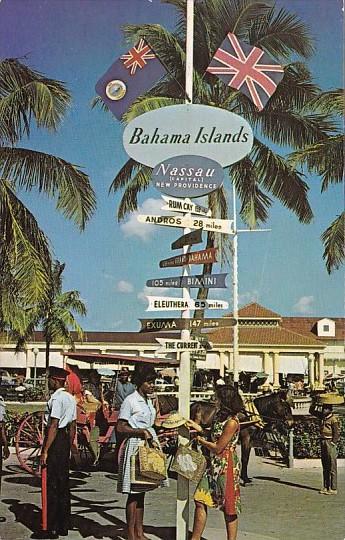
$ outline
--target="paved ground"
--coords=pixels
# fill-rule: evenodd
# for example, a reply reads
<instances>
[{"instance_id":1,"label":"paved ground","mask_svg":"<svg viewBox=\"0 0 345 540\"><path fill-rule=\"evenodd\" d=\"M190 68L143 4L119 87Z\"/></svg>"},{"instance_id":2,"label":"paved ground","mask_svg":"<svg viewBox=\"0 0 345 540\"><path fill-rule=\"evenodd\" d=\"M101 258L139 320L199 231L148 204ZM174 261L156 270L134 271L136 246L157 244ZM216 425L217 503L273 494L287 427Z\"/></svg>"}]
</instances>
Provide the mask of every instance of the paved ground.
<instances>
[{"instance_id":1,"label":"paved ground","mask_svg":"<svg viewBox=\"0 0 345 540\"><path fill-rule=\"evenodd\" d=\"M277 462L252 456L250 463L250 472L254 482L242 490L243 511L240 517L240 531L237 540L345 540L345 516L344 511L345 489L345 469L339 471L340 483L337 496L323 496L318 494L321 478L321 469L287 469ZM93 539L126 539L124 516L125 496L116 494L116 475L110 472L103 471L88 473L80 472L72 473L73 530L68 538L72 540ZM28 540L40 521L40 492L37 480L19 469L16 458L12 456L6 466L2 484L2 501L0 505L0 515L6 520L0 524L0 540ZM153 540L175 540L175 527L176 483L173 479L169 488L155 491L147 495L145 520L147 536ZM208 525L203 539L212 540L225 540L222 516L217 510L209 512ZM191 524L193 512L193 504L191 504Z\"/></svg>"}]
</instances>

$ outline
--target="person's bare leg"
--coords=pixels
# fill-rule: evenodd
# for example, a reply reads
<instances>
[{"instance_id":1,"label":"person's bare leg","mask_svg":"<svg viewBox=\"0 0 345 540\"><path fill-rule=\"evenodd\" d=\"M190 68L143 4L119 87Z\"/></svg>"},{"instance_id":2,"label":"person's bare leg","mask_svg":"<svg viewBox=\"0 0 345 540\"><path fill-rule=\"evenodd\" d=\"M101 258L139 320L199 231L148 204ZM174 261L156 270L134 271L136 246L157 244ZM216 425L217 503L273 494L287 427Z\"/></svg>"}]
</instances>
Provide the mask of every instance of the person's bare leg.
<instances>
[{"instance_id":1,"label":"person's bare leg","mask_svg":"<svg viewBox=\"0 0 345 540\"><path fill-rule=\"evenodd\" d=\"M238 519L237 515L228 515L224 514L225 521L226 525L227 535L227 540L235 540L237 539L238 525Z\"/></svg>"},{"instance_id":2,"label":"person's bare leg","mask_svg":"<svg viewBox=\"0 0 345 540\"><path fill-rule=\"evenodd\" d=\"M144 503L145 493L143 493L138 496L136 512L135 521L135 525L136 539L139 540L149 540L144 534L143 524L144 512Z\"/></svg>"},{"instance_id":3,"label":"person's bare leg","mask_svg":"<svg viewBox=\"0 0 345 540\"><path fill-rule=\"evenodd\" d=\"M191 540L200 540L204 530L206 524L207 516L207 506L200 502L195 501L195 510L194 517L193 530Z\"/></svg>"},{"instance_id":4,"label":"person's bare leg","mask_svg":"<svg viewBox=\"0 0 345 540\"><path fill-rule=\"evenodd\" d=\"M137 502L138 500L136 495L131 495L131 493L128 497L126 505L126 518L128 534L128 540L137 540L136 529L136 520Z\"/></svg>"}]
</instances>

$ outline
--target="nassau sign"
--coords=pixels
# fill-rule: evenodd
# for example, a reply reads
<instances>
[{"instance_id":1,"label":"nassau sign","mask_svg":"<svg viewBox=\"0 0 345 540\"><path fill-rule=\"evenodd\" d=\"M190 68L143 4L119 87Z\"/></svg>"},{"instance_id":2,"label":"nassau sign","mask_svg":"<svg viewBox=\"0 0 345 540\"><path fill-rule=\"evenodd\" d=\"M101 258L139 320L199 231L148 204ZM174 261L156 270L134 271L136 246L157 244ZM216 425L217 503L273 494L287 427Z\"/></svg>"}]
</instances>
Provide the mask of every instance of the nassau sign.
<instances>
[{"instance_id":1,"label":"nassau sign","mask_svg":"<svg viewBox=\"0 0 345 540\"><path fill-rule=\"evenodd\" d=\"M198 300L190 299L188 300L181 298L152 296L146 296L149 302L149 305L146 311L168 311L194 309L228 309L229 305L228 302L221 300Z\"/></svg>"},{"instance_id":2,"label":"nassau sign","mask_svg":"<svg viewBox=\"0 0 345 540\"><path fill-rule=\"evenodd\" d=\"M222 167L215 161L205 157L185 155L172 157L157 164L152 173L152 182L155 188L164 193L179 197L200 197L212 192L221 187L223 182L224 172Z\"/></svg>"},{"instance_id":3,"label":"nassau sign","mask_svg":"<svg viewBox=\"0 0 345 540\"><path fill-rule=\"evenodd\" d=\"M127 154L135 160L153 168L159 163L175 156L183 156L187 155L204 156L215 161L224 167L237 162L243 158L250 152L253 142L253 132L248 122L240 116L220 108L197 104L182 104L164 107L145 113L135 118L126 126L123 136L123 143Z\"/></svg>"}]
</instances>

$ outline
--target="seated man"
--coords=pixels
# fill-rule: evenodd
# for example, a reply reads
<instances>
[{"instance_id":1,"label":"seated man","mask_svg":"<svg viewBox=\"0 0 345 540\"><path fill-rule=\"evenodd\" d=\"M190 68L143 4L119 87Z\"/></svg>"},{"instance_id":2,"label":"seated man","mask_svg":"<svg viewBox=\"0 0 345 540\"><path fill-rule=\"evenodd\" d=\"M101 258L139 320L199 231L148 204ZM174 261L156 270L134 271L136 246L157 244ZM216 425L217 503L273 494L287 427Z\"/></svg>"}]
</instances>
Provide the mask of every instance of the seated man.
<instances>
[{"instance_id":1,"label":"seated man","mask_svg":"<svg viewBox=\"0 0 345 540\"><path fill-rule=\"evenodd\" d=\"M129 377L130 373L128 367L123 367L120 372L118 378L116 385L114 394L113 405L116 410L119 410L123 402L126 397L134 392L136 388L130 381L129 383Z\"/></svg>"}]
</instances>

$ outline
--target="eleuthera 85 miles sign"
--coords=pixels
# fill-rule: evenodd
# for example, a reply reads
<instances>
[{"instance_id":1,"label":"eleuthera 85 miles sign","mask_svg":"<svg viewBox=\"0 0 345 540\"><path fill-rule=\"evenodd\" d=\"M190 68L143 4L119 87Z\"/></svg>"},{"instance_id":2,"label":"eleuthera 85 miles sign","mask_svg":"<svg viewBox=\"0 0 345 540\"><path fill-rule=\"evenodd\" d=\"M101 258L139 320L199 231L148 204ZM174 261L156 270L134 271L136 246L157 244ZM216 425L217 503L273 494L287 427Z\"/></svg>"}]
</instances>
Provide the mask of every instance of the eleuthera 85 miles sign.
<instances>
[{"instance_id":1,"label":"eleuthera 85 miles sign","mask_svg":"<svg viewBox=\"0 0 345 540\"><path fill-rule=\"evenodd\" d=\"M220 108L196 104L182 104L160 108L140 115L129 123L124 130L123 139L124 148L129 156L139 162L152 167L172 157L189 155L206 157L215 161L224 167L240 160L250 152L253 142L253 132L247 121L240 116Z\"/></svg>"}]
</instances>

